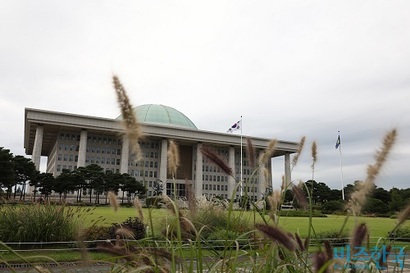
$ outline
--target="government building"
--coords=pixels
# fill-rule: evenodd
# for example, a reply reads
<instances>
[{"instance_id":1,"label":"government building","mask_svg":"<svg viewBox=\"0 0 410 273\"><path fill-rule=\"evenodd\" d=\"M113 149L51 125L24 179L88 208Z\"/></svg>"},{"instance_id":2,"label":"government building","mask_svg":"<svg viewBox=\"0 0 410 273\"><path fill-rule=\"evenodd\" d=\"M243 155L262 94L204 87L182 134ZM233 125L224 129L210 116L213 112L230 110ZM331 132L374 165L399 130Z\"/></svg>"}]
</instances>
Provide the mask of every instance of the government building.
<instances>
[{"instance_id":1,"label":"government building","mask_svg":"<svg viewBox=\"0 0 410 273\"><path fill-rule=\"evenodd\" d=\"M252 174L255 168L251 166L246 151L246 138L251 140L255 150L255 159L263 154L271 139L255 137L223 132L214 132L198 129L188 117L174 108L162 105L148 104L135 107L134 111L141 126L144 137L140 142L142 153L142 160L136 161L123 127L120 116L114 119L27 108L25 110L24 146L26 155L31 155L35 165L39 170L41 156L47 157L46 172L57 176L65 169L72 170L92 164L97 164L107 171L130 174L147 187L147 196L152 196L155 183L161 183L169 196L173 191L174 180L168 175L167 162L167 154L168 144L171 139L178 144L180 154L180 166L177 171L175 179L178 195L184 197L189 183L196 197L203 196L218 196L224 198L231 198L237 181L242 178L242 191L238 190L235 197L239 198L240 192L245 192L255 200L260 199L265 192L267 187L271 185L271 181L267 181L263 171ZM298 143L285 141L278 141L273 157L284 157L283 173L288 184L290 180L290 154L295 153L298 147ZM202 154L201 150L204 146L211 149L233 170L234 177L228 175Z\"/></svg>"}]
</instances>

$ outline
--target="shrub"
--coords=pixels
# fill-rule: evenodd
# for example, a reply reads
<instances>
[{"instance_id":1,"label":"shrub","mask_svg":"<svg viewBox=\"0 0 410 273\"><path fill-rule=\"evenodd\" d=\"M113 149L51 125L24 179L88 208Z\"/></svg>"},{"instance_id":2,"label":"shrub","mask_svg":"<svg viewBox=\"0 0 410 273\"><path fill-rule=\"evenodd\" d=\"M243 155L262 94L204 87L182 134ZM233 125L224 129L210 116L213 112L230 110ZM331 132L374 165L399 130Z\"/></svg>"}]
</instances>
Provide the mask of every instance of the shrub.
<instances>
[{"instance_id":1,"label":"shrub","mask_svg":"<svg viewBox=\"0 0 410 273\"><path fill-rule=\"evenodd\" d=\"M316 238L319 243L323 243L324 241L328 241L334 246L338 246L347 244L349 241L349 236L350 236L347 230L342 232L341 234L339 230L327 230L329 231L325 231L317 233L316 234Z\"/></svg>"},{"instance_id":2,"label":"shrub","mask_svg":"<svg viewBox=\"0 0 410 273\"><path fill-rule=\"evenodd\" d=\"M388 235L389 239L394 239L394 240L410 242L410 226L401 226L393 233L389 233Z\"/></svg>"},{"instance_id":3,"label":"shrub","mask_svg":"<svg viewBox=\"0 0 410 273\"><path fill-rule=\"evenodd\" d=\"M82 237L84 241L91 241L104 240L109 239L110 235L109 234L109 227L103 226L91 226L91 227L84 229L83 232Z\"/></svg>"},{"instance_id":4,"label":"shrub","mask_svg":"<svg viewBox=\"0 0 410 273\"><path fill-rule=\"evenodd\" d=\"M111 225L108 229L108 233L109 239L115 239L116 237L116 231L120 228L124 228L128 229L133 232L133 238L137 240L145 238L146 234L146 227L141 221L138 217L129 217L129 218L120 224L115 223Z\"/></svg>"},{"instance_id":5,"label":"shrub","mask_svg":"<svg viewBox=\"0 0 410 273\"><path fill-rule=\"evenodd\" d=\"M299 210L283 210L279 212L280 217L281 216L290 217L310 217L310 213L309 211ZM327 217L327 215L317 212L314 211L312 214L312 217Z\"/></svg>"}]
</instances>

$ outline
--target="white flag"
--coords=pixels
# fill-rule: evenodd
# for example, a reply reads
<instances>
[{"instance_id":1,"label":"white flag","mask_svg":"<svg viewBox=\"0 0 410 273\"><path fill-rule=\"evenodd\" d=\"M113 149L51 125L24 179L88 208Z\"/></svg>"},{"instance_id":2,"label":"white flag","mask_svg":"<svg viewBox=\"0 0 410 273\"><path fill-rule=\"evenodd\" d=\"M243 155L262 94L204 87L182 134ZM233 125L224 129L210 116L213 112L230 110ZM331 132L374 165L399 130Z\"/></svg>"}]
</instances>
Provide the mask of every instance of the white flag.
<instances>
[{"instance_id":1,"label":"white flag","mask_svg":"<svg viewBox=\"0 0 410 273\"><path fill-rule=\"evenodd\" d=\"M227 131L228 132L232 132L240 129L241 127L241 120L239 120L239 121L233 124Z\"/></svg>"}]
</instances>

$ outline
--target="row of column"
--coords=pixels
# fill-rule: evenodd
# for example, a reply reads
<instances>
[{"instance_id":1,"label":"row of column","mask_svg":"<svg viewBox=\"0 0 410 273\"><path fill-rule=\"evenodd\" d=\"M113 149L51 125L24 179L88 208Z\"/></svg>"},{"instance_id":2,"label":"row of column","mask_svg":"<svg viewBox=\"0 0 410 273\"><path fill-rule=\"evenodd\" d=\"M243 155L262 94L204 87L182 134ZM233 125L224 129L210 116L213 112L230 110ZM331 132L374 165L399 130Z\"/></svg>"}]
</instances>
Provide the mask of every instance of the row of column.
<instances>
[{"instance_id":1,"label":"row of column","mask_svg":"<svg viewBox=\"0 0 410 273\"><path fill-rule=\"evenodd\" d=\"M195 173L196 179L194 188L195 192L195 196L202 196L203 174L203 155L201 151L203 146L201 142L196 145L196 169ZM38 125L36 131L33 149L32 159L35 165L37 170L39 170L40 164L41 153L44 131L43 125ZM160 160L159 179L165 183L167 180L167 160L168 140L164 138L161 143ZM87 130L83 129L80 135L80 141L79 146L77 167L85 167L87 144L87 139L88 135ZM122 148L120 164L120 173L128 173L129 151L130 150L128 137L124 134L122 144ZM264 175L263 167L261 164L259 167L257 189L259 199L266 187L263 182L265 180ZM285 175L285 186L289 185L291 180L290 161L290 154L286 152L284 165ZM229 159L228 166L233 170L235 170L235 147L229 147ZM234 177L230 176L228 178L228 196L231 196L235 189L236 183ZM260 157L264 151L259 151L259 155Z\"/></svg>"}]
</instances>

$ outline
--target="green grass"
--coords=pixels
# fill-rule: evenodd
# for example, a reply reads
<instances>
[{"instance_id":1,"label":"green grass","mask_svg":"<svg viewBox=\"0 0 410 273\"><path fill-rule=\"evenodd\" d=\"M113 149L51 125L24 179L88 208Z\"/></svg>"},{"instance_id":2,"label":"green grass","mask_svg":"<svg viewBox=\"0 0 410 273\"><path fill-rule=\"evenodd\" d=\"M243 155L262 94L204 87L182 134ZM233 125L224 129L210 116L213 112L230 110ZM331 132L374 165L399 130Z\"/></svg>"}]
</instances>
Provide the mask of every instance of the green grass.
<instances>
[{"instance_id":1,"label":"green grass","mask_svg":"<svg viewBox=\"0 0 410 273\"><path fill-rule=\"evenodd\" d=\"M371 237L385 237L390 230L392 230L396 223L396 219L373 217L356 217L358 218L349 217L347 224L345 229L352 231L356 220L360 223L365 223L368 225L369 231ZM105 220L99 223L103 225L109 225L112 223L118 223L123 221L127 218L137 216L137 211L133 208L120 208L116 213L109 207L96 207L91 215L87 216L86 220L90 225L93 219L104 218ZM302 237L307 235L308 225L309 221L308 217L281 217L279 221L280 226L285 230L289 232L298 232ZM331 230L337 230L341 228L347 216L333 215L329 215L325 218L317 217L313 217L313 225L316 232ZM153 221L155 232L159 232L173 216L168 209L151 209L151 214ZM253 212L242 212L242 217L249 221L251 225L254 220ZM149 209L143 209L144 217L144 223L149 224L147 221L149 218ZM262 221L259 215L256 215L256 222L260 222Z\"/></svg>"}]
</instances>

